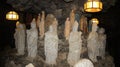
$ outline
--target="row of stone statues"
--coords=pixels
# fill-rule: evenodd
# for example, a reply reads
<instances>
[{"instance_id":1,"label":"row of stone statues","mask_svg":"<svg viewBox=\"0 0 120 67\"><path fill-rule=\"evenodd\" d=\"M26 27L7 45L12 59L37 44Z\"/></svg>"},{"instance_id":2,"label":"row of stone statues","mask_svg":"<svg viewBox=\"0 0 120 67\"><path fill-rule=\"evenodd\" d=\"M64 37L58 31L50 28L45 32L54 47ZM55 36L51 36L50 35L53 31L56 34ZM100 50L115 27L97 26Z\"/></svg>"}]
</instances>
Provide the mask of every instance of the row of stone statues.
<instances>
[{"instance_id":1,"label":"row of stone statues","mask_svg":"<svg viewBox=\"0 0 120 67\"><path fill-rule=\"evenodd\" d=\"M28 57L33 58L35 58L37 54L38 48L37 50L37 45L39 36L41 37L39 38L44 38L44 44L45 58L46 56L45 61L47 64L54 65L56 64L56 60L58 55L58 42L59 40L57 32L58 22L55 17L54 19L53 19L51 24L47 27L49 27L47 31L45 33L45 14L43 11L40 19L40 14L38 17L37 22L34 18L31 23L31 28L28 30L26 30L26 35L28 36L25 36L25 29L23 24L19 23L16 26L16 31L14 36L15 38L15 42L18 54L19 55L24 55L25 45L25 37L27 42L27 47ZM69 18L66 19L65 24L64 34L69 43L69 51L68 55L67 60L70 66L74 66L81 58L80 58L82 47L82 41L81 37L82 31L78 31L78 27L80 26L76 20L74 20L73 16L74 14L69 15L71 16L69 20ZM94 62L97 62L97 56L101 56L104 60L105 56L105 47L106 35L104 33L104 29L102 28L98 29L98 28L97 23L92 23L92 30L89 34L87 41L88 55L90 59ZM81 29L87 29L85 28L81 26ZM84 23L84 22L85 21L81 22ZM86 20L85 23L86 25ZM39 32L38 30L39 28ZM98 32L96 31L98 30ZM72 18L72 21L71 19Z\"/></svg>"}]
</instances>

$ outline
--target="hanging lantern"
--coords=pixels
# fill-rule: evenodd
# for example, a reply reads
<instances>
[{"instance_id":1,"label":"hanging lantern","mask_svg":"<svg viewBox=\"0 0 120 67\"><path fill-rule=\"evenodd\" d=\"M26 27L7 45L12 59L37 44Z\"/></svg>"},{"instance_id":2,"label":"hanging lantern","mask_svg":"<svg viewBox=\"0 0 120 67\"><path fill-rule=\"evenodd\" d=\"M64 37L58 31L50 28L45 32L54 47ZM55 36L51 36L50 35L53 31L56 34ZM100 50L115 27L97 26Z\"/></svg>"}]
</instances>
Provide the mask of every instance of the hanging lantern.
<instances>
[{"instance_id":1,"label":"hanging lantern","mask_svg":"<svg viewBox=\"0 0 120 67\"><path fill-rule=\"evenodd\" d=\"M103 5L101 1L97 0L88 0L84 5L84 10L87 12L98 12L102 10Z\"/></svg>"},{"instance_id":2,"label":"hanging lantern","mask_svg":"<svg viewBox=\"0 0 120 67\"><path fill-rule=\"evenodd\" d=\"M19 15L14 11L11 11L6 14L6 19L9 20L18 20L19 19Z\"/></svg>"},{"instance_id":3,"label":"hanging lantern","mask_svg":"<svg viewBox=\"0 0 120 67\"><path fill-rule=\"evenodd\" d=\"M97 18L93 18L92 20L91 18L92 23L100 24L99 23L99 22Z\"/></svg>"}]
</instances>

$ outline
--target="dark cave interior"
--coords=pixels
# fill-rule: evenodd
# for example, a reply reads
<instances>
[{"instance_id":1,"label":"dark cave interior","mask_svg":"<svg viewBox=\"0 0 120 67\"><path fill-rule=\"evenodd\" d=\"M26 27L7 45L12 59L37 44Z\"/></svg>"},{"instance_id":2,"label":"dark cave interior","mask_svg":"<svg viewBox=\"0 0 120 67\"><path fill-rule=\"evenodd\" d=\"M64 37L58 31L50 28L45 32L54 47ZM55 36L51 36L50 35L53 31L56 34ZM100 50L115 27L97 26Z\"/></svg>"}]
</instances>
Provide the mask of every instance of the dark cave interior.
<instances>
[{"instance_id":1,"label":"dark cave interior","mask_svg":"<svg viewBox=\"0 0 120 67\"><path fill-rule=\"evenodd\" d=\"M99 24L100 27L104 27L106 31L105 33L107 34L107 40L106 51L111 55L114 57L115 66L118 67L120 67L120 47L119 49L120 45L119 47L120 43L119 41L120 35L120 25L119 20L120 22L120 15L119 17L120 11L120 1L116 1L115 5L113 6L112 6L105 11L103 12L95 13L91 13L92 15L92 17L94 17L98 18L100 23ZM15 31L15 22L17 21L9 21L5 19L5 16L7 12L11 10L15 10L11 5L6 3L6 0L0 0L0 52L2 52L6 50L7 50L8 46L11 48L15 48L14 40L13 35ZM24 20L21 20L25 22L25 24L29 24L29 23L31 20L22 19ZM21 13L25 14L27 13L23 11L18 11L17 9L17 12L21 14ZM32 14L35 14L30 12L28 13L26 14L29 14L34 15ZM91 18L90 16L89 18ZM61 22L60 24L62 24Z\"/></svg>"}]
</instances>

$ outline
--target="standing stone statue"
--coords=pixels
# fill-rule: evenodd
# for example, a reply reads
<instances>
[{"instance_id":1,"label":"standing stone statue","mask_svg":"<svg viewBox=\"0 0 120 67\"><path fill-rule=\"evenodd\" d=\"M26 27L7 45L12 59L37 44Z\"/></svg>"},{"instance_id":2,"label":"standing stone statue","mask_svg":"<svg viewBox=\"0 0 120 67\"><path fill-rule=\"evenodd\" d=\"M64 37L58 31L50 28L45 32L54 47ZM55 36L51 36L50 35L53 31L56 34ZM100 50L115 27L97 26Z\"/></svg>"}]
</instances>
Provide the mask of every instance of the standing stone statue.
<instances>
[{"instance_id":1,"label":"standing stone statue","mask_svg":"<svg viewBox=\"0 0 120 67\"><path fill-rule=\"evenodd\" d=\"M37 54L37 47L38 35L38 31L36 27L36 25L35 18L34 18L31 23L31 29L29 30L27 30L27 45L28 57L33 58L35 58Z\"/></svg>"},{"instance_id":2,"label":"standing stone statue","mask_svg":"<svg viewBox=\"0 0 120 67\"><path fill-rule=\"evenodd\" d=\"M49 30L45 33L45 37L44 44L45 42L44 47L46 59L46 63L50 65L56 65L56 61L58 53L58 36L56 32L54 30L51 24L49 27Z\"/></svg>"},{"instance_id":3,"label":"standing stone statue","mask_svg":"<svg viewBox=\"0 0 120 67\"><path fill-rule=\"evenodd\" d=\"M70 15L70 17L71 29L72 30L73 25L75 21L75 10L71 10Z\"/></svg>"},{"instance_id":4,"label":"standing stone statue","mask_svg":"<svg viewBox=\"0 0 120 67\"><path fill-rule=\"evenodd\" d=\"M76 67L94 67L93 63L88 59L81 59L82 60L78 60L80 61L78 62L73 66Z\"/></svg>"},{"instance_id":5,"label":"standing stone statue","mask_svg":"<svg viewBox=\"0 0 120 67\"><path fill-rule=\"evenodd\" d=\"M88 31L87 21L87 17L86 17L83 15L82 15L79 22L80 26L80 30L84 32L82 33L87 33Z\"/></svg>"},{"instance_id":6,"label":"standing stone statue","mask_svg":"<svg viewBox=\"0 0 120 67\"><path fill-rule=\"evenodd\" d=\"M99 56L103 57L101 58L104 59L105 59L105 52L106 40L106 35L103 33L105 32L104 28L100 28L99 30L98 28L98 36L99 48L98 46L99 52Z\"/></svg>"},{"instance_id":7,"label":"standing stone statue","mask_svg":"<svg viewBox=\"0 0 120 67\"><path fill-rule=\"evenodd\" d=\"M69 39L70 31L71 28L69 27L71 26L69 18L67 18L65 22L65 25L64 34L67 41Z\"/></svg>"},{"instance_id":8,"label":"standing stone statue","mask_svg":"<svg viewBox=\"0 0 120 67\"><path fill-rule=\"evenodd\" d=\"M39 28L40 34L40 38L43 38L44 36L44 29L45 17L45 13L46 12L42 11L42 15L40 24L38 25L40 25Z\"/></svg>"},{"instance_id":9,"label":"standing stone statue","mask_svg":"<svg viewBox=\"0 0 120 67\"><path fill-rule=\"evenodd\" d=\"M92 26L92 30L89 34L87 41L88 54L89 58L94 62L97 62L97 58L99 50L98 49L98 33L96 32L98 27L97 24L98 23L93 23Z\"/></svg>"},{"instance_id":10,"label":"standing stone statue","mask_svg":"<svg viewBox=\"0 0 120 67\"><path fill-rule=\"evenodd\" d=\"M57 30L58 22L56 18L54 18L52 25L53 28L56 33L57 33Z\"/></svg>"},{"instance_id":11,"label":"standing stone statue","mask_svg":"<svg viewBox=\"0 0 120 67\"><path fill-rule=\"evenodd\" d=\"M80 56L82 47L82 43L81 36L82 32L78 32L78 22L76 21L75 20L72 31L70 34L69 41L69 52L67 60L70 65L71 66L72 66L80 60Z\"/></svg>"},{"instance_id":12,"label":"standing stone statue","mask_svg":"<svg viewBox=\"0 0 120 67\"><path fill-rule=\"evenodd\" d=\"M88 26L88 32L90 33L92 30L92 21L89 21Z\"/></svg>"},{"instance_id":13,"label":"standing stone statue","mask_svg":"<svg viewBox=\"0 0 120 67\"><path fill-rule=\"evenodd\" d=\"M48 30L49 26L53 24L53 19L54 21L55 17L53 14L47 14L46 18L45 19L45 30L49 31Z\"/></svg>"},{"instance_id":14,"label":"standing stone statue","mask_svg":"<svg viewBox=\"0 0 120 67\"><path fill-rule=\"evenodd\" d=\"M36 25L39 30L41 18L39 13L37 18ZM39 33L39 35L40 35L40 34Z\"/></svg>"},{"instance_id":15,"label":"standing stone statue","mask_svg":"<svg viewBox=\"0 0 120 67\"><path fill-rule=\"evenodd\" d=\"M25 45L25 28L24 24L22 24L18 22L16 24L15 34L14 35L16 48L17 50L17 55L24 55Z\"/></svg>"}]
</instances>

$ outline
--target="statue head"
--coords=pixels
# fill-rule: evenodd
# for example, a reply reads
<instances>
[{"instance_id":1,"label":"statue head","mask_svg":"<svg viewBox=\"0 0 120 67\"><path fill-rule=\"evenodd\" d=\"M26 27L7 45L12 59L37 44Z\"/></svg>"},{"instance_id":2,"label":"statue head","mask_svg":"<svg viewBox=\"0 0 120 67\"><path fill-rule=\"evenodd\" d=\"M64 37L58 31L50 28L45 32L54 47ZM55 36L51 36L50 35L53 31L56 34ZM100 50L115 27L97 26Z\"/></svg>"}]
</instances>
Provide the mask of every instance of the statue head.
<instances>
[{"instance_id":1,"label":"statue head","mask_svg":"<svg viewBox=\"0 0 120 67\"><path fill-rule=\"evenodd\" d=\"M40 14L38 14L38 18L36 18L40 20Z\"/></svg>"},{"instance_id":2,"label":"statue head","mask_svg":"<svg viewBox=\"0 0 120 67\"><path fill-rule=\"evenodd\" d=\"M103 28L99 28L98 31L98 33L102 33L101 34L105 32L105 29Z\"/></svg>"},{"instance_id":3,"label":"statue head","mask_svg":"<svg viewBox=\"0 0 120 67\"><path fill-rule=\"evenodd\" d=\"M46 12L42 11L42 15L41 20L44 20L45 18L45 13Z\"/></svg>"},{"instance_id":4,"label":"statue head","mask_svg":"<svg viewBox=\"0 0 120 67\"><path fill-rule=\"evenodd\" d=\"M36 22L34 17L31 23L31 28L36 28Z\"/></svg>"},{"instance_id":5,"label":"statue head","mask_svg":"<svg viewBox=\"0 0 120 67\"><path fill-rule=\"evenodd\" d=\"M78 30L78 22L76 20L73 25L72 31L74 31L74 32Z\"/></svg>"},{"instance_id":6,"label":"statue head","mask_svg":"<svg viewBox=\"0 0 120 67\"><path fill-rule=\"evenodd\" d=\"M20 29L24 28L24 25L22 24L18 21L16 23L16 28L22 28Z\"/></svg>"},{"instance_id":7,"label":"statue head","mask_svg":"<svg viewBox=\"0 0 120 67\"><path fill-rule=\"evenodd\" d=\"M58 25L58 22L56 18L55 17L52 24L54 25Z\"/></svg>"},{"instance_id":8,"label":"statue head","mask_svg":"<svg viewBox=\"0 0 120 67\"><path fill-rule=\"evenodd\" d=\"M97 32L98 27L97 24L98 23L93 23L92 26L92 32Z\"/></svg>"}]
</instances>

